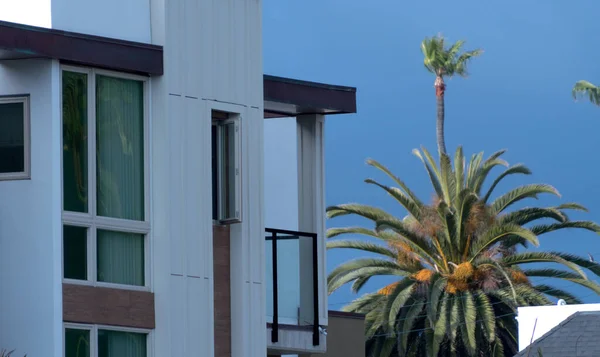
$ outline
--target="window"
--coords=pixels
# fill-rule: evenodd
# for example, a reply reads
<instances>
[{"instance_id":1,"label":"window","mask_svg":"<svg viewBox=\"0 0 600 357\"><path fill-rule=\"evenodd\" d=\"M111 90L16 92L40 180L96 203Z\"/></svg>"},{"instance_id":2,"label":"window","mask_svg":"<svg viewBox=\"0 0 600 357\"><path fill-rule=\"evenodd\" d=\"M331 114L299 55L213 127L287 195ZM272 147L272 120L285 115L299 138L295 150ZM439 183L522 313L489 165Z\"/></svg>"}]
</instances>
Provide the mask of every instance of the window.
<instances>
[{"instance_id":1,"label":"window","mask_svg":"<svg viewBox=\"0 0 600 357\"><path fill-rule=\"evenodd\" d=\"M95 326L66 324L64 331L64 357L148 357L148 332L134 329L120 330Z\"/></svg>"},{"instance_id":2,"label":"window","mask_svg":"<svg viewBox=\"0 0 600 357\"><path fill-rule=\"evenodd\" d=\"M233 223L241 221L240 189L241 185L240 176L240 124L239 126L240 114L228 113L212 110L212 134L211 138L212 150L212 172L213 220L223 223Z\"/></svg>"},{"instance_id":3,"label":"window","mask_svg":"<svg viewBox=\"0 0 600 357\"><path fill-rule=\"evenodd\" d=\"M0 180L19 179L26 179L30 178L30 153L29 130L30 121L29 112L29 96L19 96L17 97L0 97Z\"/></svg>"},{"instance_id":4,"label":"window","mask_svg":"<svg viewBox=\"0 0 600 357\"><path fill-rule=\"evenodd\" d=\"M150 225L148 220L146 158L146 81L142 78L94 70L67 67L62 70L63 186L63 266L64 278L77 282L146 287L148 266L146 259Z\"/></svg>"}]
</instances>

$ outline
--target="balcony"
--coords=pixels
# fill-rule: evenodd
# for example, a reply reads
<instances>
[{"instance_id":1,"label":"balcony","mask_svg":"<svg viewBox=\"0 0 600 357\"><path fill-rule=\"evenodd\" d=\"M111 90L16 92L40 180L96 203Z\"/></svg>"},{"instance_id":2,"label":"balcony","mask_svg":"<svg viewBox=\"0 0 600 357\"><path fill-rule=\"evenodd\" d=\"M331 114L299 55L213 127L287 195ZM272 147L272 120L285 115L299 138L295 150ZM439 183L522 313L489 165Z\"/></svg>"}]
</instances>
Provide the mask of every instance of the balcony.
<instances>
[{"instance_id":1,"label":"balcony","mask_svg":"<svg viewBox=\"0 0 600 357\"><path fill-rule=\"evenodd\" d=\"M325 116L356 112L356 88L344 87L265 76L264 105L265 116L264 127L264 221L267 228L265 236L265 268L267 335L268 355L300 354L305 355L325 353L327 344L325 331L328 324L326 273L325 229L324 134Z\"/></svg>"},{"instance_id":2,"label":"balcony","mask_svg":"<svg viewBox=\"0 0 600 357\"><path fill-rule=\"evenodd\" d=\"M305 346L310 350L314 349L321 344L318 308L319 304L318 263L318 242L316 233L310 233L270 228L266 228L266 246L267 306L267 320L270 331L270 345L276 348L281 342L286 342L285 338L279 338L289 335L295 331L296 349L306 344L307 331L312 335L312 348ZM281 347L288 351L292 347L288 341Z\"/></svg>"}]
</instances>

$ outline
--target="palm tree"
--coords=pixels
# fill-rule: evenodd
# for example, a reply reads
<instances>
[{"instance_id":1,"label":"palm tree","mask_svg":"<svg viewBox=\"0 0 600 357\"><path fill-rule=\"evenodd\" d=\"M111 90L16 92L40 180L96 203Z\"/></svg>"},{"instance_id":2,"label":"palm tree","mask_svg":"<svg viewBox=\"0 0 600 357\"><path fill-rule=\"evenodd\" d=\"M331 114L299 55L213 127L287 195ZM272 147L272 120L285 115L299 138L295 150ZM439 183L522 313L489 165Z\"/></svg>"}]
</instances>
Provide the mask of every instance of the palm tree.
<instances>
[{"instance_id":1,"label":"palm tree","mask_svg":"<svg viewBox=\"0 0 600 357\"><path fill-rule=\"evenodd\" d=\"M373 293L367 293L346 306L343 310L366 314L366 333L369 356L387 357L397 352L399 356L513 356L517 351L517 325L514 317L517 306L550 304L552 298L563 299L569 303L580 303L579 299L570 293L539 281L556 279L575 283L600 295L600 286L587 278L584 269L600 275L600 265L589 260L560 252L526 251L530 245L539 245L538 237L544 234L569 228L577 228L599 233L600 226L592 222L569 220L566 210L587 211L584 207L573 202L553 207L529 207L510 210L514 205L541 194L560 195L553 186L542 184L525 185L493 198L496 186L511 175L532 173L522 164L510 166L500 158L505 151L499 151L484 160L482 152L472 156L467 166L462 149L458 147L453 166L449 157L442 153L439 165L426 149L412 151L424 164L435 193L433 203L425 203L386 167L374 160L367 163L385 173L398 187L391 187L368 178L366 182L384 190L409 213L402 220L379 208L361 204L346 204L327 207L328 218L352 215L364 218L372 224L372 228L356 227L328 229L328 239L347 234L367 236L369 240L329 240L327 249L355 249L377 255L342 263L328 275L329 294L350 282L353 293L359 293L370 279L377 276L390 276L398 278L394 282ZM493 180L490 186L484 189L484 183L495 166L507 166L506 170ZM555 263L568 269L525 267L533 263Z\"/></svg>"},{"instance_id":2,"label":"palm tree","mask_svg":"<svg viewBox=\"0 0 600 357\"><path fill-rule=\"evenodd\" d=\"M460 52L465 42L461 40L456 42L448 48L445 47L445 40L440 34L438 36L426 39L422 41L421 47L424 57L424 64L427 70L437 76L434 83L437 105L437 117L436 128L438 151L445 154L446 150L444 132L444 118L445 114L444 97L446 85L445 86L444 77L452 77L456 75L463 77L467 77L467 64L471 58L479 56L483 51L479 49L462 53Z\"/></svg>"},{"instance_id":3,"label":"palm tree","mask_svg":"<svg viewBox=\"0 0 600 357\"><path fill-rule=\"evenodd\" d=\"M600 106L600 88L589 82L584 80L579 80L574 86L572 90L572 95L574 99L587 96L590 102L596 105Z\"/></svg>"}]
</instances>

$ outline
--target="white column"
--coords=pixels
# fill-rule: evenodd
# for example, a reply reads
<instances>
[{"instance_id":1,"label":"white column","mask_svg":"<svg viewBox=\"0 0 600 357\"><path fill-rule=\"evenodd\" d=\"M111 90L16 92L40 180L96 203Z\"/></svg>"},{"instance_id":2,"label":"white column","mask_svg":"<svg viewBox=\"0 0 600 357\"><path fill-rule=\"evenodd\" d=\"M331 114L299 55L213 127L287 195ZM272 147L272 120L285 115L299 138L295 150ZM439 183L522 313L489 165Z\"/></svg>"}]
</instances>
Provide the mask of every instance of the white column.
<instances>
[{"instance_id":1,"label":"white column","mask_svg":"<svg viewBox=\"0 0 600 357\"><path fill-rule=\"evenodd\" d=\"M298 135L298 224L299 231L317 233L318 262L319 316L319 324L327 325L326 259L325 242L325 202L324 189L325 185L324 174L324 115L303 115L297 117ZM300 312L301 324L313 323L313 275L312 264L313 260L312 245L309 239L301 239L300 250L300 289L301 293Z\"/></svg>"}]
</instances>

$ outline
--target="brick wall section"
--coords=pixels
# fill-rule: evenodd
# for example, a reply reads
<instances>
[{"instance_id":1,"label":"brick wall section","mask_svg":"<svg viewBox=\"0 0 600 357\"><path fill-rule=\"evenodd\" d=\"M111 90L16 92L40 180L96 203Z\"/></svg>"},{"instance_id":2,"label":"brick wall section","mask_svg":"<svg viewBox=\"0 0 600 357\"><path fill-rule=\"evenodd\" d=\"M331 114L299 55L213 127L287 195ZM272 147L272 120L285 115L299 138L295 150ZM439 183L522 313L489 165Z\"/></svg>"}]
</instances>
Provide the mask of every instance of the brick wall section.
<instances>
[{"instance_id":1,"label":"brick wall section","mask_svg":"<svg viewBox=\"0 0 600 357\"><path fill-rule=\"evenodd\" d=\"M98 324L153 329L155 324L154 294L150 292L98 287L63 283L63 321L79 323Z\"/></svg>"},{"instance_id":2,"label":"brick wall section","mask_svg":"<svg viewBox=\"0 0 600 357\"><path fill-rule=\"evenodd\" d=\"M214 339L215 357L231 357L231 303L230 280L230 230L228 226L219 226L213 225L213 247L214 281L214 316L215 314Z\"/></svg>"}]
</instances>

